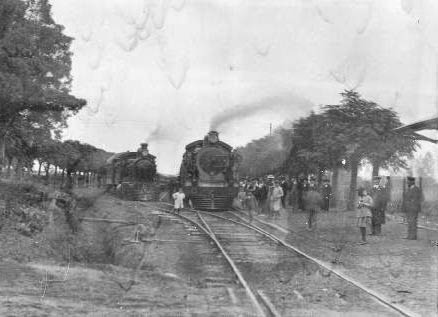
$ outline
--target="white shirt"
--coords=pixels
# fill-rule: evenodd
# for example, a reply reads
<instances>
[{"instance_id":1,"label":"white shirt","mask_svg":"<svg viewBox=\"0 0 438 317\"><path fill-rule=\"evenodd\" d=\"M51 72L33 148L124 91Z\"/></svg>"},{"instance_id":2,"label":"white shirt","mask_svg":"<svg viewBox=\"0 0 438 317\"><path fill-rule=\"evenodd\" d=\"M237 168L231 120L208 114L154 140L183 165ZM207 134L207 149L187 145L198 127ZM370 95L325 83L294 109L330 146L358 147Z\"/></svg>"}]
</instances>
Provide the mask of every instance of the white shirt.
<instances>
[{"instance_id":1,"label":"white shirt","mask_svg":"<svg viewBox=\"0 0 438 317\"><path fill-rule=\"evenodd\" d=\"M184 193L177 192L172 195L174 196L172 196L175 202L174 203L174 207L175 209L184 208L183 199L184 201L185 195Z\"/></svg>"}]
</instances>

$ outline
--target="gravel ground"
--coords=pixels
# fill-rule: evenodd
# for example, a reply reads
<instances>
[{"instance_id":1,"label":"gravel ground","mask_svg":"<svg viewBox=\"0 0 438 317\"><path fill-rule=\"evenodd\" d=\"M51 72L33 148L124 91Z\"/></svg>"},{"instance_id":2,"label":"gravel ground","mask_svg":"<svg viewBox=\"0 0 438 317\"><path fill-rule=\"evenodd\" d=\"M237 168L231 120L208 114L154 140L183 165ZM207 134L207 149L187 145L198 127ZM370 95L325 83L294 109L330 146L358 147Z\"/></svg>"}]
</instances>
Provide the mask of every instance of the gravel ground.
<instances>
[{"instance_id":1,"label":"gravel ground","mask_svg":"<svg viewBox=\"0 0 438 317\"><path fill-rule=\"evenodd\" d=\"M140 219L148 224L148 228L156 228L152 238L160 241L144 244L128 244L134 237L134 227L118 224L83 223L78 235L72 236L62 213L54 211L51 224L42 232L30 237L24 236L13 229L13 224L5 224L0 231L0 316L252 316L248 311L248 303L238 301L243 297L231 274L224 279L217 260L220 256L204 249L199 243L173 242L164 240L184 240L182 223L171 220L159 223L153 205L119 200L111 196L103 195L99 192L84 190L78 194L96 198L94 205L84 212L80 216L131 220ZM354 213L331 212L319 215L318 229L312 232L305 231L305 213L283 213L282 217L273 221L278 225L294 231L288 234L282 233L284 238L304 251L327 262L333 262L336 266L367 286L391 298L393 302L401 304L425 316L436 316L438 255L437 250L430 241L438 240L437 232L420 230L419 241L408 241L400 239L405 235L406 227L394 221L390 221L383 227L383 237L370 237L368 245L358 246L359 232L354 225ZM295 313L299 316L317 316L328 312L318 310L318 305L309 306L305 299L320 297L323 302L327 292L323 282L328 278L316 272L310 272L311 284L321 284L320 290L314 294L309 284L294 281L294 288L300 295L280 285L291 285L290 276L281 273L269 282L279 284L278 292L268 295L280 303L287 297L296 297ZM349 311L343 299L344 295L341 291L332 304L338 311L345 311L345 317L364 313Z\"/></svg>"},{"instance_id":2,"label":"gravel ground","mask_svg":"<svg viewBox=\"0 0 438 317\"><path fill-rule=\"evenodd\" d=\"M415 241L402 239L406 236L406 226L395 221L388 219L382 230L382 236L368 236L368 244L359 246L360 237L359 230L355 225L355 212L339 212L332 210L328 213L322 213L318 214L317 228L312 231L306 231L306 214L301 212L295 212L291 209L282 210L281 216L276 219L268 219L263 215L258 216L259 219L273 223L289 231L289 233L285 233L266 226L270 231L274 231L296 247L314 257L333 264L339 269L366 286L390 299L394 303L402 305L422 316L436 316L438 311L437 305L438 291L438 247L433 243L438 240L438 231L419 230L419 239Z\"/></svg>"},{"instance_id":3,"label":"gravel ground","mask_svg":"<svg viewBox=\"0 0 438 317\"><path fill-rule=\"evenodd\" d=\"M273 241L262 238L254 231L235 224L224 225L224 221L202 214L213 231L218 230L216 235L232 258L253 289L263 291L273 303L277 311L283 316L365 316L398 316L398 314L377 302L372 297L316 264L302 256L289 250ZM239 232L239 236L233 236L232 232Z\"/></svg>"}]
</instances>

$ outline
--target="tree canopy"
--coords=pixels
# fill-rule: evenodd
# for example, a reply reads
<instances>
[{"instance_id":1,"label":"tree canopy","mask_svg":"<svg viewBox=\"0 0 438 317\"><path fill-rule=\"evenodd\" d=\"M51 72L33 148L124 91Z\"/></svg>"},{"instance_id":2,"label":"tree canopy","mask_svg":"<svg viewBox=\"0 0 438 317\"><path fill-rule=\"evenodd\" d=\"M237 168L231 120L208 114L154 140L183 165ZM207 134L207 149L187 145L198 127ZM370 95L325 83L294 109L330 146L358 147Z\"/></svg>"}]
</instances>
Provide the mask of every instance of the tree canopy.
<instances>
[{"instance_id":1,"label":"tree canopy","mask_svg":"<svg viewBox=\"0 0 438 317\"><path fill-rule=\"evenodd\" d=\"M283 142L283 133L286 131L282 129L278 129L271 135L266 136L260 139L254 140L246 145L247 146L237 148L238 153L242 156L242 163L239 168L239 174L242 176L260 176L275 172L281 168L285 160L287 151L285 149L286 145Z\"/></svg>"},{"instance_id":2,"label":"tree canopy","mask_svg":"<svg viewBox=\"0 0 438 317\"><path fill-rule=\"evenodd\" d=\"M349 90L341 93L342 99L339 105L328 105L323 107L323 112L326 119L328 127L324 134L326 139L330 139L336 144L342 145L345 149L344 154L347 164L351 171L350 191L349 195L348 208L353 208L356 188L358 167L363 159L367 159L373 163L374 170L373 174L377 175L379 166L398 168L405 167L407 158L411 156L413 151L416 149L417 143L413 136L401 135L393 130L401 124L396 112L389 108L383 108L374 102L366 100L360 96L358 92Z\"/></svg>"},{"instance_id":3,"label":"tree canopy","mask_svg":"<svg viewBox=\"0 0 438 317\"><path fill-rule=\"evenodd\" d=\"M58 137L61 130L66 127L66 119L77 112L86 104L85 100L77 98L70 94L71 84L71 57L70 46L73 39L63 34L63 26L55 23L51 16L51 7L47 0L2 0L0 4L0 140L3 157L8 147L19 139L25 143L31 143L35 141L35 134L31 133L40 130L36 135L43 135L47 138L47 132L54 133Z\"/></svg>"},{"instance_id":4,"label":"tree canopy","mask_svg":"<svg viewBox=\"0 0 438 317\"><path fill-rule=\"evenodd\" d=\"M253 141L244 147L238 148L244 159L241 170L247 175L254 176L277 170L295 176L313 174L319 175L326 170L336 171L345 161L345 167L351 170L350 190L348 207L352 208L356 192L357 172L361 163L368 160L373 166L373 175L377 175L380 167L406 168L407 159L411 158L417 147L415 136L404 131L403 135L393 130L402 125L396 112L390 108L385 108L372 101L362 98L358 92L345 90L341 94L341 100L339 104L321 106L318 112L311 112L308 116L300 118L293 123L292 128L283 128L277 137L267 137Z\"/></svg>"}]
</instances>

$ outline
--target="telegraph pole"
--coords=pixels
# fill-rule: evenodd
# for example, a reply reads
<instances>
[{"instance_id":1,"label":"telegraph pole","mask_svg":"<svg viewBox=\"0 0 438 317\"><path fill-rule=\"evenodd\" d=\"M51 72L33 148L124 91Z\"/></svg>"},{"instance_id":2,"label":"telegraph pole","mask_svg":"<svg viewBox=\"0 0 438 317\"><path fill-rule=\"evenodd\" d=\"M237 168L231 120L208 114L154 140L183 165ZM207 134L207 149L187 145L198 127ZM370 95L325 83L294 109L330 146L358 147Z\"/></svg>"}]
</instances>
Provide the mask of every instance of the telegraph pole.
<instances>
[{"instance_id":1,"label":"telegraph pole","mask_svg":"<svg viewBox=\"0 0 438 317\"><path fill-rule=\"evenodd\" d=\"M270 123L269 128L270 126L269 131L270 131L269 134L271 137L272 133L272 123Z\"/></svg>"}]
</instances>

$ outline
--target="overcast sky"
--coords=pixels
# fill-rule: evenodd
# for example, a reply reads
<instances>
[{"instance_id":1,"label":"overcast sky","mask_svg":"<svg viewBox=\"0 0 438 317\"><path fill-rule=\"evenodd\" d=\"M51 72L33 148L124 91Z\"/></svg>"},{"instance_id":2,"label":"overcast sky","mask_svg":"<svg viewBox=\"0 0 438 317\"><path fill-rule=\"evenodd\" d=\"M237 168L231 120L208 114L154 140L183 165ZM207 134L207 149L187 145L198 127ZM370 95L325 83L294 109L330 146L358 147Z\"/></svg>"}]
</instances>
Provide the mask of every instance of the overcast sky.
<instances>
[{"instance_id":1,"label":"overcast sky","mask_svg":"<svg viewBox=\"0 0 438 317\"><path fill-rule=\"evenodd\" d=\"M322 104L337 103L342 89L355 88L366 98L395 109L405 123L436 115L436 88L438 45L438 3L433 0L356 1L226 0L51 0L55 20L66 27L65 33L73 37L73 94L88 100L88 106L71 120L65 138L77 139L111 151L135 150L141 142L148 141L153 154L158 156L159 171L173 173L177 171L185 144L203 137L211 126L218 129L222 140L236 146L269 133L269 123L279 127L285 120L294 120Z\"/></svg>"}]
</instances>

